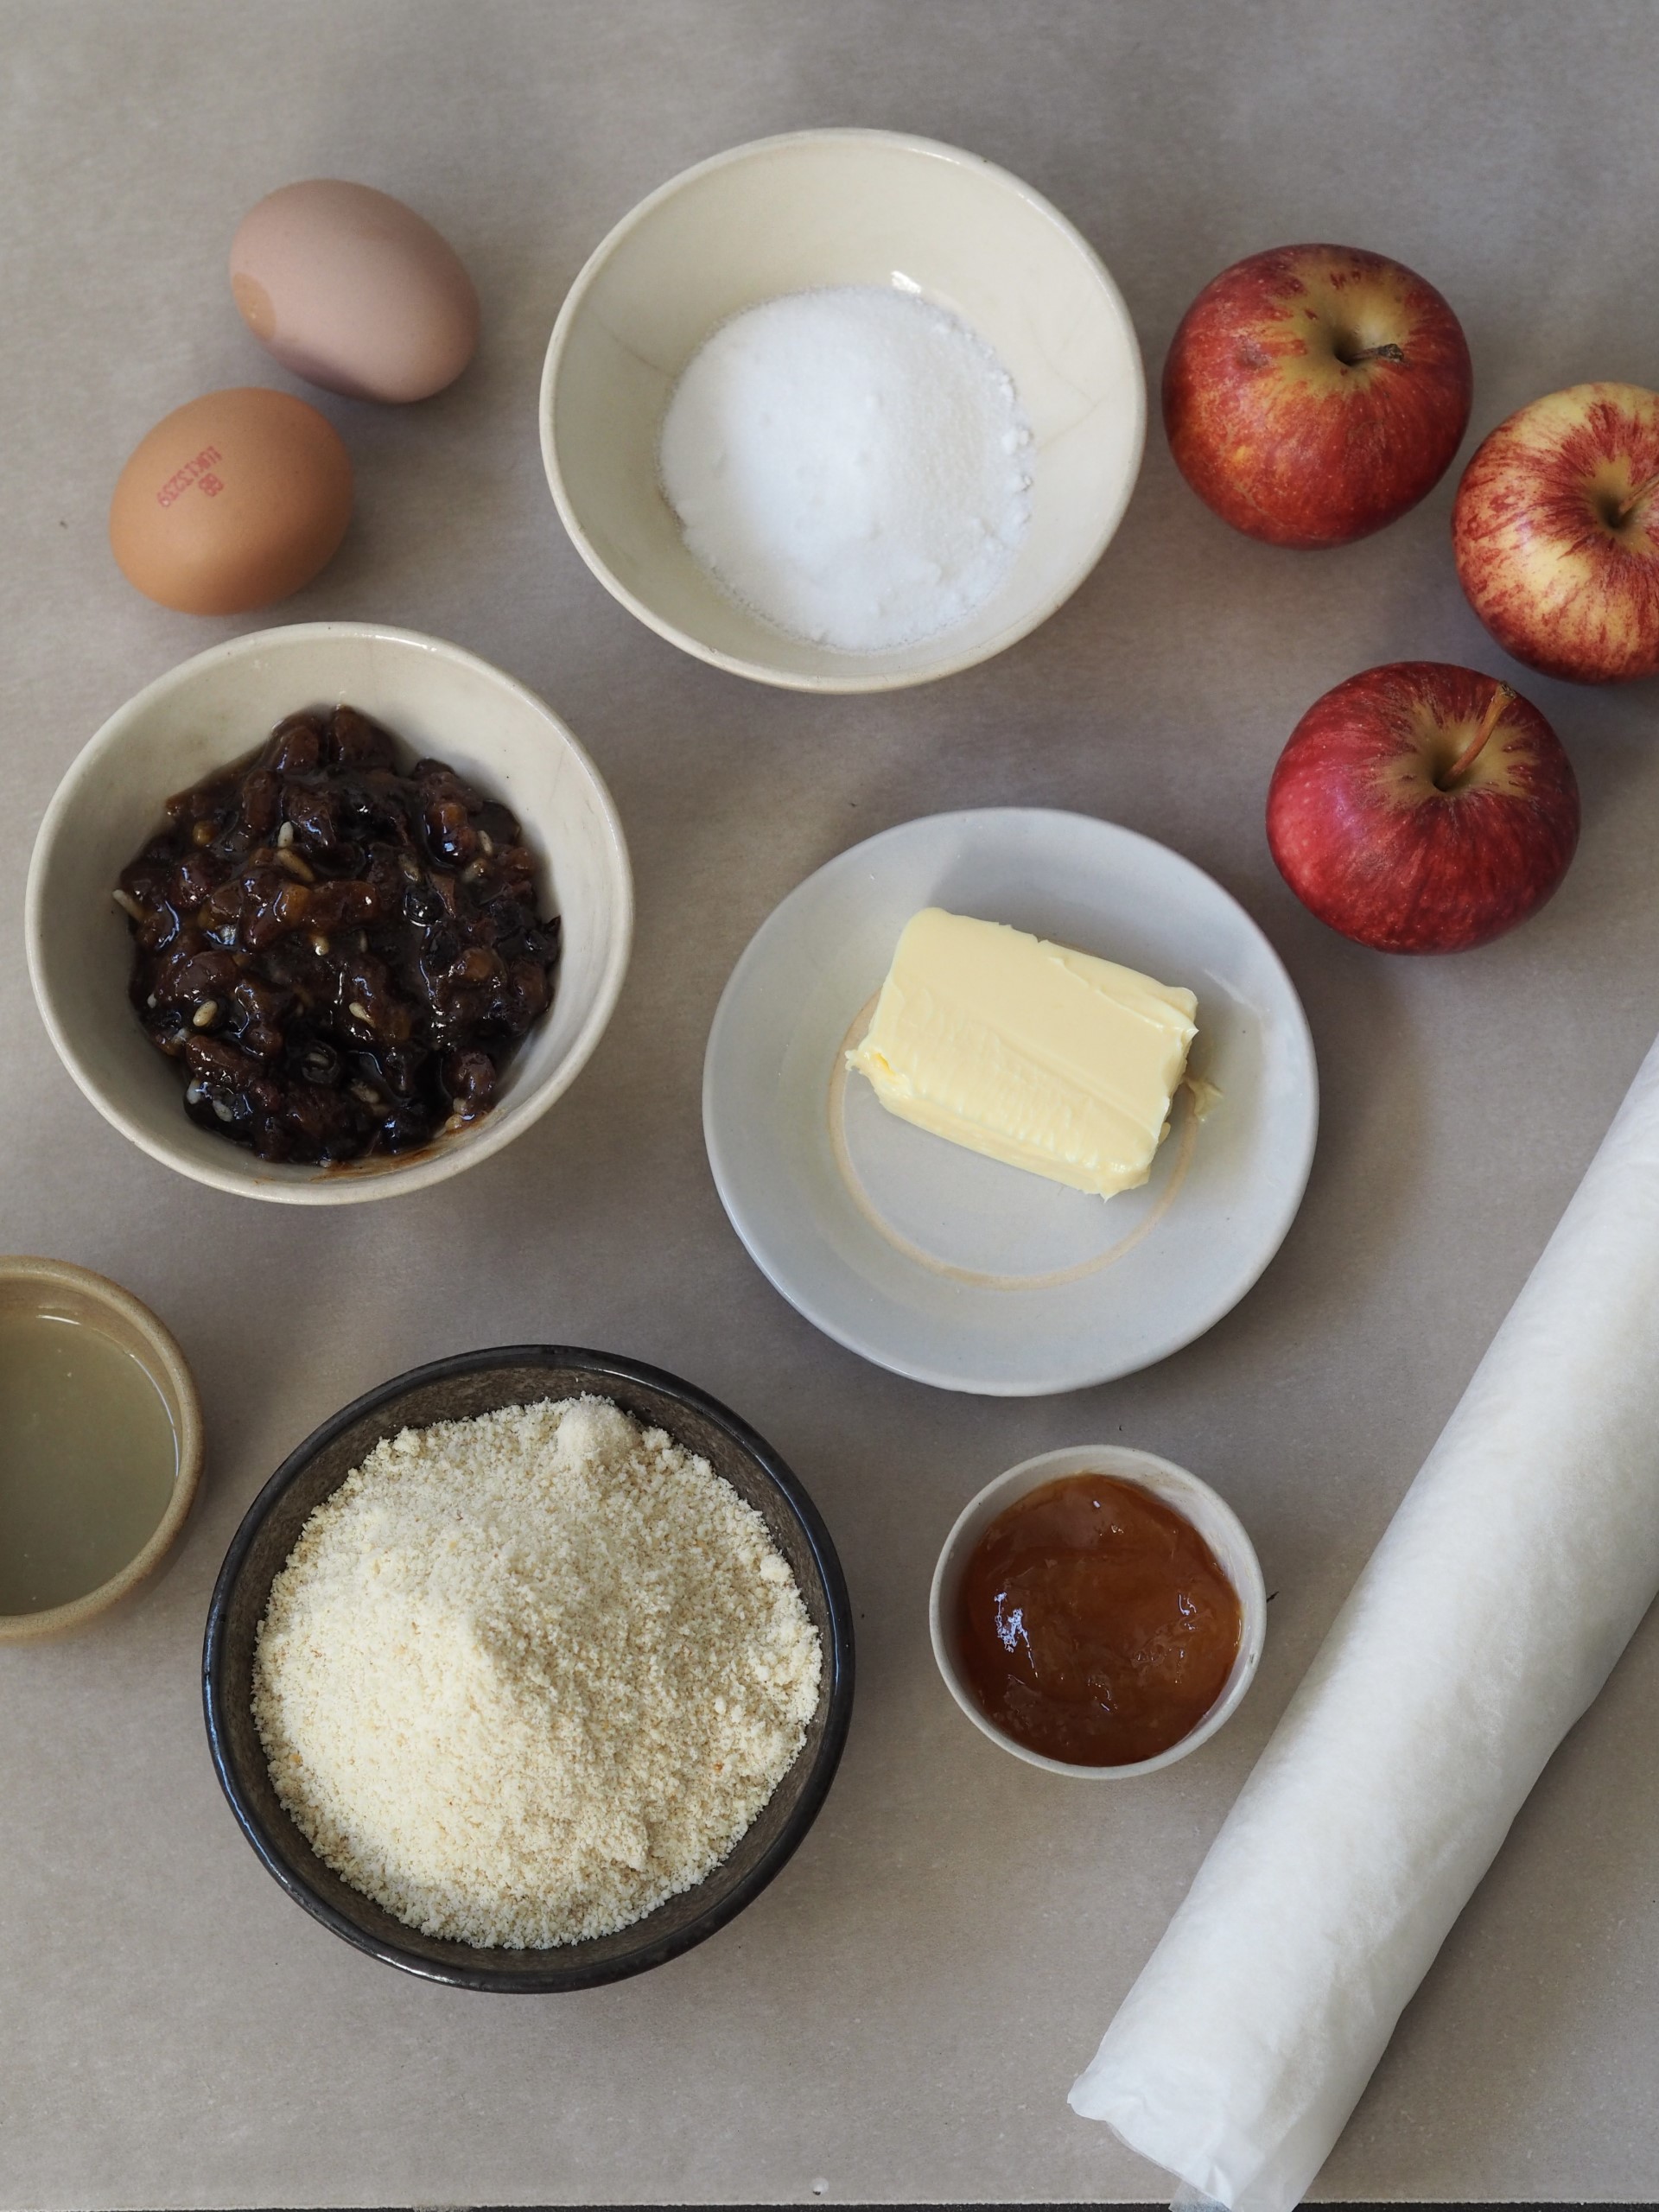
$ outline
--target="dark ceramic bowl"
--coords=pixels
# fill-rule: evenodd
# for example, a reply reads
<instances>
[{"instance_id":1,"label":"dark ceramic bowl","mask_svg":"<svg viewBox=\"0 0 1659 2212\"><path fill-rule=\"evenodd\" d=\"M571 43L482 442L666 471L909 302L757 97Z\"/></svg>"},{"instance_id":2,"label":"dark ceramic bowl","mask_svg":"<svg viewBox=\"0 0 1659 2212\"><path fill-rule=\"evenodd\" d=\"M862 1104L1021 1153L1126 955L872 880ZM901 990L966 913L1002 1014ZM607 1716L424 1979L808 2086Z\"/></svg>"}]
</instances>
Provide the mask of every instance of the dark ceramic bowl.
<instances>
[{"instance_id":1,"label":"dark ceramic bowl","mask_svg":"<svg viewBox=\"0 0 1659 2212\"><path fill-rule=\"evenodd\" d=\"M719 1402L667 1373L608 1355L564 1347L517 1345L461 1355L416 1369L366 1394L326 1422L287 1459L257 1497L232 1541L212 1597L204 1648L204 1698L209 1745L220 1783L245 1834L267 1869L296 1902L339 1936L385 1962L423 1977L478 1991L564 1992L621 1980L671 1959L713 1935L749 1904L784 1866L816 1818L831 1784L847 1734L854 1688L853 1627L845 1583L829 1533L800 1482L764 1440ZM274 1583L308 1516L378 1442L405 1428L585 1392L603 1396L704 1458L760 1515L794 1574L823 1649L823 1688L799 1756L754 1823L705 1880L620 1931L553 1948L515 1950L426 1937L347 1885L319 1859L277 1799L251 1713L254 1641Z\"/></svg>"}]
</instances>

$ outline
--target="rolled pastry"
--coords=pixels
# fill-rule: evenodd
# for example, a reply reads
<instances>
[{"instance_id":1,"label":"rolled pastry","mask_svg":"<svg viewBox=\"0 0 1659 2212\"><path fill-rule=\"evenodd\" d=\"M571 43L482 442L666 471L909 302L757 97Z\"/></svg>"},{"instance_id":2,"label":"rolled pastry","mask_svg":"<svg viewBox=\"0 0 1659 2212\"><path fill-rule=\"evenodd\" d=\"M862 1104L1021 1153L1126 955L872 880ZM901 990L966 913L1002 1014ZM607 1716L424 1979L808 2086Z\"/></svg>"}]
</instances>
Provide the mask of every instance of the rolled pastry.
<instances>
[{"instance_id":1,"label":"rolled pastry","mask_svg":"<svg viewBox=\"0 0 1659 2212\"><path fill-rule=\"evenodd\" d=\"M1160 1942L1070 2095L1077 2113L1108 2122L1128 2145L1232 2212L1287 2212L1300 2200L1334 2144L1408 2003L1554 1749L1594 1698L1659 1587L1659 1044L1655 1045L1548 1246L1338 1617Z\"/></svg>"}]
</instances>

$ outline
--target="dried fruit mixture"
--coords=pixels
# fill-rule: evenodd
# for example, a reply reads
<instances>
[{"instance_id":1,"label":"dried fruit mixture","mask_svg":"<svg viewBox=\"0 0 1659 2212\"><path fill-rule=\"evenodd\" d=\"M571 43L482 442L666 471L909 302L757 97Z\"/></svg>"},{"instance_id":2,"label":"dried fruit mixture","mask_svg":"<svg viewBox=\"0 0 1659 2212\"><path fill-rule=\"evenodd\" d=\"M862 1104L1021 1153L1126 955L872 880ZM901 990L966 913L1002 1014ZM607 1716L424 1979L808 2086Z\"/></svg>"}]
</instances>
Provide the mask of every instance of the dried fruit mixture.
<instances>
[{"instance_id":1,"label":"dried fruit mixture","mask_svg":"<svg viewBox=\"0 0 1659 2212\"><path fill-rule=\"evenodd\" d=\"M479 1118L494 1102L508 1057L550 1005L560 947L559 918L538 914L534 863L514 816L435 758L400 772L392 734L351 706L286 717L259 753L168 801L166 823L122 873L116 895L135 937L131 999L156 1048L179 1065L192 1120L273 1161L343 1162L410 1151Z\"/></svg>"}]
</instances>

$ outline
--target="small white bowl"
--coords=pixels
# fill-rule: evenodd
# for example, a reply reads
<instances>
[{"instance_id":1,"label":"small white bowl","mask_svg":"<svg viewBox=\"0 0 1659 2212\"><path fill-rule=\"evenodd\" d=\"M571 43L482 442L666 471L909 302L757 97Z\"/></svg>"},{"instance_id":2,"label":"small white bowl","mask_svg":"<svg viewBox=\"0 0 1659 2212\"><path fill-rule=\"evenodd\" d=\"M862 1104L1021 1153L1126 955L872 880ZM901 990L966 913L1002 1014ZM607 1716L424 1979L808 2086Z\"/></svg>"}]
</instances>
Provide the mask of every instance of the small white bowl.
<instances>
[{"instance_id":1,"label":"small white bowl","mask_svg":"<svg viewBox=\"0 0 1659 2212\"><path fill-rule=\"evenodd\" d=\"M503 672L451 644L375 624L302 624L237 637L188 660L149 685L108 720L77 758L48 806L35 842L27 885L25 925L30 978L46 1027L69 1073L105 1117L144 1151L196 1181L254 1198L301 1205L346 1205L423 1188L492 1155L526 1128L567 1089L592 1053L615 1005L629 957L632 917L632 879L620 825L608 792L583 749L547 705ZM120 871L162 823L167 798L253 751L286 714L346 701L384 723L407 749L442 758L516 813L563 927L553 1007L512 1056L494 1109L477 1123L407 1158L324 1167L270 1163L195 1126L184 1111L179 1073L148 1041L127 999L133 949L127 923L111 897Z\"/></svg>"},{"instance_id":2,"label":"small white bowl","mask_svg":"<svg viewBox=\"0 0 1659 2212\"><path fill-rule=\"evenodd\" d=\"M1011 175L969 153L923 138L870 130L819 130L769 138L727 151L671 179L626 217L594 252L564 301L548 348L541 395L542 450L553 496L572 541L602 583L641 620L685 651L734 673L791 688L824 692L877 691L941 677L996 654L1040 624L1076 589L1099 559L1126 509L1143 453L1146 411L1144 377L1134 329L1120 292L1091 247L1052 205ZM949 309L988 340L1011 373L1033 431L1032 521L1007 579L971 620L937 637L881 653L850 653L787 636L728 597L689 552L658 480L658 440L669 394L688 361L716 327L751 305L804 289L853 284L899 286Z\"/></svg>"},{"instance_id":3,"label":"small white bowl","mask_svg":"<svg viewBox=\"0 0 1659 2212\"><path fill-rule=\"evenodd\" d=\"M949 1533L936 1567L930 1595L930 1630L934 1655L944 1682L962 1710L989 1739L1026 1763L1057 1775L1087 1780L1131 1778L1150 1775L1186 1757L1216 1733L1241 1703L1256 1669L1265 1638L1267 1596L1256 1554L1238 1517L1214 1490L1189 1471L1156 1455L1118 1446L1065 1447L1025 1460L993 1480L969 1503ZM1161 1500L1198 1529L1240 1600L1243 1616L1238 1654L1219 1697L1198 1725L1168 1749L1148 1760L1095 1767L1059 1761L1029 1749L998 1727L982 1709L957 1669L953 1628L962 1574L975 1548L991 1522L1021 1497L1044 1484L1082 1473L1102 1473L1134 1484Z\"/></svg>"}]
</instances>

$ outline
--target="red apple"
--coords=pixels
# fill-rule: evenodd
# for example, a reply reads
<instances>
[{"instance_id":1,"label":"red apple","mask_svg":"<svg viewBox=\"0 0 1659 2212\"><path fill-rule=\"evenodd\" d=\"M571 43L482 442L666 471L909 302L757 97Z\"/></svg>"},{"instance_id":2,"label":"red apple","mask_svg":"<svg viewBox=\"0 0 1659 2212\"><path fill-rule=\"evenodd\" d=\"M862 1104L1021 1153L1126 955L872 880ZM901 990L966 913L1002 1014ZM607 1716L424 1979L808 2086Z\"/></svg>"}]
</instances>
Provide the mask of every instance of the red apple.
<instances>
[{"instance_id":1,"label":"red apple","mask_svg":"<svg viewBox=\"0 0 1659 2212\"><path fill-rule=\"evenodd\" d=\"M1580 813L1577 780L1560 741L1538 710L1496 678L1453 664L1412 661L1376 667L1351 677L1319 698L1296 726L1275 767L1268 798L1267 829L1273 857L1293 891L1317 917L1353 940L1382 950L1417 953L1455 951L1486 943L1529 917L1560 884L1578 842Z\"/></svg>"},{"instance_id":2,"label":"red apple","mask_svg":"<svg viewBox=\"0 0 1659 2212\"><path fill-rule=\"evenodd\" d=\"M1423 498L1448 467L1468 423L1471 397L1471 359L1459 322L1439 291L1403 265L1362 250L1309 244L1262 252L1224 270L1198 296L1178 328L1165 365L1161 396L1166 429L1176 462L1191 486L1214 511L1243 532L1276 544L1309 550L1345 543L1385 526Z\"/></svg>"},{"instance_id":3,"label":"red apple","mask_svg":"<svg viewBox=\"0 0 1659 2212\"><path fill-rule=\"evenodd\" d=\"M1591 383L1548 395L1520 410L1486 437L1466 468L1453 505L1452 539L1459 576L1474 611L1508 653L1546 674L1585 683L1643 677L1659 671L1659 394L1629 384Z\"/></svg>"}]
</instances>

